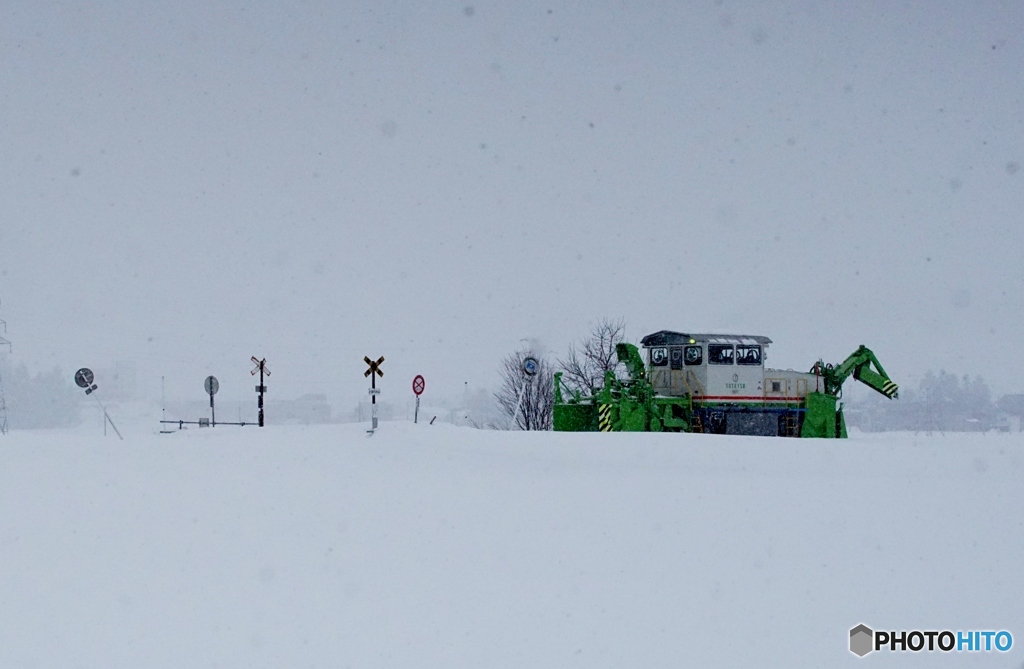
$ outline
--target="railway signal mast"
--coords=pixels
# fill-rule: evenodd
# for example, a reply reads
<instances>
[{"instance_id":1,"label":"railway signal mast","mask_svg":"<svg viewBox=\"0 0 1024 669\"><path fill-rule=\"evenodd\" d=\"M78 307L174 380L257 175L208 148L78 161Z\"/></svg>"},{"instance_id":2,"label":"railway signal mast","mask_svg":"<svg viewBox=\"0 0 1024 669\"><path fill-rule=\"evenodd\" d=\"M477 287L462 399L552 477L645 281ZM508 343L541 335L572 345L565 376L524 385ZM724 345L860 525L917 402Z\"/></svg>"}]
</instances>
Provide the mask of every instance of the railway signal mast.
<instances>
[{"instance_id":1,"label":"railway signal mast","mask_svg":"<svg viewBox=\"0 0 1024 669\"><path fill-rule=\"evenodd\" d=\"M258 366L251 371L251 375L255 375L259 371L260 378L260 382L255 391L259 393L258 404L258 427L264 427L264 394L266 391L266 387L264 384L264 376L270 376L270 370L266 368L266 362L265 358L258 360L254 355L251 359L253 363Z\"/></svg>"}]
</instances>

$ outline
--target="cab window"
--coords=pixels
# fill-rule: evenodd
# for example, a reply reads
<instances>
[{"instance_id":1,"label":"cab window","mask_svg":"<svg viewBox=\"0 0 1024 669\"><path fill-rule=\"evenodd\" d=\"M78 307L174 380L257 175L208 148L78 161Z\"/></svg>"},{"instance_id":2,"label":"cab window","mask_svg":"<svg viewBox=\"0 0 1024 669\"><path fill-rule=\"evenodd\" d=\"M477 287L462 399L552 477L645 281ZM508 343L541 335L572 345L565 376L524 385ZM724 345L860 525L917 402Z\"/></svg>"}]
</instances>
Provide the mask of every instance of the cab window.
<instances>
[{"instance_id":1,"label":"cab window","mask_svg":"<svg viewBox=\"0 0 1024 669\"><path fill-rule=\"evenodd\" d=\"M685 364L689 366L700 365L703 363L703 355L701 346L686 346L684 354Z\"/></svg>"},{"instance_id":2,"label":"cab window","mask_svg":"<svg viewBox=\"0 0 1024 669\"><path fill-rule=\"evenodd\" d=\"M761 347L758 345L738 345L736 348L736 363L742 365L761 365Z\"/></svg>"},{"instance_id":3,"label":"cab window","mask_svg":"<svg viewBox=\"0 0 1024 669\"><path fill-rule=\"evenodd\" d=\"M683 366L683 349L678 347L674 347L670 349L670 367L674 370L681 370Z\"/></svg>"},{"instance_id":4,"label":"cab window","mask_svg":"<svg viewBox=\"0 0 1024 669\"><path fill-rule=\"evenodd\" d=\"M668 355L667 348L652 348L650 360L652 366L665 366L668 361Z\"/></svg>"},{"instance_id":5,"label":"cab window","mask_svg":"<svg viewBox=\"0 0 1024 669\"><path fill-rule=\"evenodd\" d=\"M708 346L709 363L716 365L730 365L734 364L734 349L732 345L720 345L712 344Z\"/></svg>"}]
</instances>

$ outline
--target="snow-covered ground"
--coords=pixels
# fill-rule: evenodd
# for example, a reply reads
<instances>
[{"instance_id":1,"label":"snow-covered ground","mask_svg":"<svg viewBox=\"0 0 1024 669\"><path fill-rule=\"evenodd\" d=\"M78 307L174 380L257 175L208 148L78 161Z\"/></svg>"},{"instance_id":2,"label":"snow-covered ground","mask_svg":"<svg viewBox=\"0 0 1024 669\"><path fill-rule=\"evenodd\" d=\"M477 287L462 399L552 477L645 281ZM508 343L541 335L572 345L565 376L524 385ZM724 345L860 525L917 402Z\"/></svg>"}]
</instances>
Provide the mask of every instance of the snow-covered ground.
<instances>
[{"instance_id":1,"label":"snow-covered ground","mask_svg":"<svg viewBox=\"0 0 1024 669\"><path fill-rule=\"evenodd\" d=\"M1020 435L856 435L845 442L692 435L520 433L394 422L368 437L364 425L195 429L168 435L124 428L126 441L103 437L99 424L71 432L14 432L0 439L0 667L820 667L877 663L1020 667L1024 642L1024 438ZM1016 637L1010 653L872 655L860 660L847 651L848 629L862 622L879 629L1009 629Z\"/></svg>"}]
</instances>

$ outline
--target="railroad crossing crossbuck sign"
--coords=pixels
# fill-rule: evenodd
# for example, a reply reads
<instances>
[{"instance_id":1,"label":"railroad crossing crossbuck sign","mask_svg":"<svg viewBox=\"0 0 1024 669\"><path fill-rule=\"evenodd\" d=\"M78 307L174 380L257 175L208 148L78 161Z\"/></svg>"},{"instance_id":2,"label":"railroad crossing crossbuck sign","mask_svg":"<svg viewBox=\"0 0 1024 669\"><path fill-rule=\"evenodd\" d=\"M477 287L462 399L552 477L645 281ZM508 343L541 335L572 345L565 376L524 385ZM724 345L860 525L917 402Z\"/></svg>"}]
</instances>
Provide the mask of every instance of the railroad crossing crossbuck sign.
<instances>
[{"instance_id":1,"label":"railroad crossing crossbuck sign","mask_svg":"<svg viewBox=\"0 0 1024 669\"><path fill-rule=\"evenodd\" d=\"M264 376L270 376L270 370L266 368L266 359L257 359L254 355L251 359L253 363L258 366L251 371L251 375L255 375L258 371L260 375L260 383L256 388L256 392L259 393L258 404L258 426L263 427L265 423L264 418L264 394L266 391L266 387L264 384Z\"/></svg>"},{"instance_id":2,"label":"railroad crossing crossbuck sign","mask_svg":"<svg viewBox=\"0 0 1024 669\"><path fill-rule=\"evenodd\" d=\"M383 372L379 367L384 362L385 358L382 356L375 361L371 361L369 357L364 356L364 360L368 366L368 368L364 373L364 377L368 377L375 373L376 375L383 376Z\"/></svg>"},{"instance_id":3,"label":"railroad crossing crossbuck sign","mask_svg":"<svg viewBox=\"0 0 1024 669\"><path fill-rule=\"evenodd\" d=\"M375 383L377 376L383 377L383 373L379 366L386 360L383 356L379 357L376 361L372 361L369 357L364 356L364 360L369 368L364 372L364 377L370 376L371 380L371 387L369 391L372 406L371 411L371 418L372 424L371 428L368 432L372 434L378 425L376 405L376 397L379 391L376 387Z\"/></svg>"}]
</instances>

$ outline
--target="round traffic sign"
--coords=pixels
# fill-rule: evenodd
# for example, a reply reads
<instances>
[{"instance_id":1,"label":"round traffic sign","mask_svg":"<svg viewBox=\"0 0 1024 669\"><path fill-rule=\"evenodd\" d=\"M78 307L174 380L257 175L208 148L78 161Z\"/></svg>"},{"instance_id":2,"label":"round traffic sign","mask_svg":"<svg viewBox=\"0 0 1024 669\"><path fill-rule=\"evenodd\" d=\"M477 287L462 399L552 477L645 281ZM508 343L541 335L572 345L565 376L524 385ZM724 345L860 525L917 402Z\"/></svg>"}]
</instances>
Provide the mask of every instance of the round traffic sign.
<instances>
[{"instance_id":1,"label":"round traffic sign","mask_svg":"<svg viewBox=\"0 0 1024 669\"><path fill-rule=\"evenodd\" d=\"M418 375L413 379L412 386L413 392L418 396L422 394L425 388L425 380L422 375Z\"/></svg>"},{"instance_id":2,"label":"round traffic sign","mask_svg":"<svg viewBox=\"0 0 1024 669\"><path fill-rule=\"evenodd\" d=\"M539 363L534 357L528 357L523 360L522 367L524 373L529 376L534 376L539 369Z\"/></svg>"},{"instance_id":3,"label":"round traffic sign","mask_svg":"<svg viewBox=\"0 0 1024 669\"><path fill-rule=\"evenodd\" d=\"M210 375L205 379L204 383L204 387L206 391L210 396L214 395L218 392L219 388L219 383L215 376Z\"/></svg>"},{"instance_id":4,"label":"round traffic sign","mask_svg":"<svg viewBox=\"0 0 1024 669\"><path fill-rule=\"evenodd\" d=\"M94 373L88 368L81 368L75 373L74 380L77 385L82 388L87 388L94 382Z\"/></svg>"}]
</instances>

